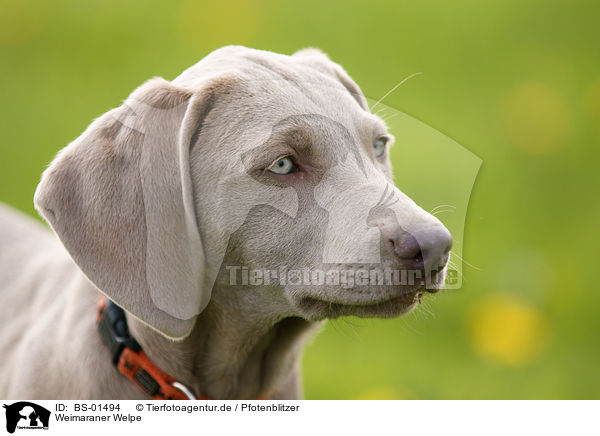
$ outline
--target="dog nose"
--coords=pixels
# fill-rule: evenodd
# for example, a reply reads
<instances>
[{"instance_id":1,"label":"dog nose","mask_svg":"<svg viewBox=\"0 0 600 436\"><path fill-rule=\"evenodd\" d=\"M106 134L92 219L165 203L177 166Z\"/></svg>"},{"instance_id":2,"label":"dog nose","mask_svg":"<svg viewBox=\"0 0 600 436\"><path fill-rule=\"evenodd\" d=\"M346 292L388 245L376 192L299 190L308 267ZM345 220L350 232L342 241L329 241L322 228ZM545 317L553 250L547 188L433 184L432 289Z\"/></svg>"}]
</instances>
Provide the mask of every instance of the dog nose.
<instances>
[{"instance_id":1,"label":"dog nose","mask_svg":"<svg viewBox=\"0 0 600 436\"><path fill-rule=\"evenodd\" d=\"M448 260L450 250L452 246L452 238L450 233L443 225L427 228L412 234L400 229L390 238L395 253L404 265L408 268L423 269L428 272L439 269L445 265Z\"/></svg>"}]
</instances>

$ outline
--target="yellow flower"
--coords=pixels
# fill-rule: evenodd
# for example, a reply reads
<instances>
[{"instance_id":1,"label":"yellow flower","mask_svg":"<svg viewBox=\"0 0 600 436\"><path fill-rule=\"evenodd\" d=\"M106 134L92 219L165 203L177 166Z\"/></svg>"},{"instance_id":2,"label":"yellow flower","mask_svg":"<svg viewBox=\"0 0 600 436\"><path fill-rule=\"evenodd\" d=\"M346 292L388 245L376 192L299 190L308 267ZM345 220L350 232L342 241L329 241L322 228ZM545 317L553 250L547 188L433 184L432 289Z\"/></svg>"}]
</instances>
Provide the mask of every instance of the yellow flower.
<instances>
[{"instance_id":1,"label":"yellow flower","mask_svg":"<svg viewBox=\"0 0 600 436\"><path fill-rule=\"evenodd\" d=\"M503 364L516 366L526 364L537 358L544 348L547 341L549 327L546 315L514 294L496 293L483 298L475 303L468 312L467 323L468 333L473 346L478 352L486 357Z\"/></svg>"},{"instance_id":2,"label":"yellow flower","mask_svg":"<svg viewBox=\"0 0 600 436\"><path fill-rule=\"evenodd\" d=\"M403 395L394 389L390 387L381 387L377 388L370 389L361 393L354 398L360 400L389 400L408 399L412 399L415 397L409 393L405 393L405 395Z\"/></svg>"}]
</instances>

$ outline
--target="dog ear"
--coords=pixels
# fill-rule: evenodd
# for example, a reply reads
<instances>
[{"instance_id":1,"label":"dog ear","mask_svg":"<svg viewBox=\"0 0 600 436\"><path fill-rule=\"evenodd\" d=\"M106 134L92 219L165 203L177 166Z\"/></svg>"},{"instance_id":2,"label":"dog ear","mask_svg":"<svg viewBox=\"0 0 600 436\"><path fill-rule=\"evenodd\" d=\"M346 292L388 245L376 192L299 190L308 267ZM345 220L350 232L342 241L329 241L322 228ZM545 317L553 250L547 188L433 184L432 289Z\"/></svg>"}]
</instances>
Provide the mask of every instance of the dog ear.
<instances>
[{"instance_id":1,"label":"dog ear","mask_svg":"<svg viewBox=\"0 0 600 436\"><path fill-rule=\"evenodd\" d=\"M108 112L93 122L82 135L60 152L43 175L34 198L35 207L49 223L81 270L96 287L123 308L168 337L181 338L189 334L197 316L208 303L212 286L204 286L205 255L197 226L189 161L190 149L196 140L203 121L212 107L220 83L215 80L192 92L178 87L160 77L145 83L132 93L122 106Z\"/></svg>"},{"instance_id":2,"label":"dog ear","mask_svg":"<svg viewBox=\"0 0 600 436\"><path fill-rule=\"evenodd\" d=\"M345 70L338 64L334 62L324 53L320 50L315 48L306 48L295 52L292 56L296 57L303 62L322 72L333 76L341 83L365 111L370 112L366 99L359 86L353 81Z\"/></svg>"}]
</instances>

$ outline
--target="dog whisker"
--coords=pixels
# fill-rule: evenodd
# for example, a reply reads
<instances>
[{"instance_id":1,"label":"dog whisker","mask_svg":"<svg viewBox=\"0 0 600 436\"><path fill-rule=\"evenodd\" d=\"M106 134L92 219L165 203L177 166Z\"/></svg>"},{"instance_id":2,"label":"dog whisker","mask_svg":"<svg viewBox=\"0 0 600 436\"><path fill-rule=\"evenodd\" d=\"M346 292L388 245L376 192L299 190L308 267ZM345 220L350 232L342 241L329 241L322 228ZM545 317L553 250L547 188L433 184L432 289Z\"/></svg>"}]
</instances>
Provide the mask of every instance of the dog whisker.
<instances>
[{"instance_id":1,"label":"dog whisker","mask_svg":"<svg viewBox=\"0 0 600 436\"><path fill-rule=\"evenodd\" d=\"M467 280L463 273L458 267L455 263L450 260L448 260L448 265L454 268L455 271L460 275L463 280L467 281Z\"/></svg>"},{"instance_id":2,"label":"dog whisker","mask_svg":"<svg viewBox=\"0 0 600 436\"><path fill-rule=\"evenodd\" d=\"M418 330L407 322L408 318L409 317L402 317L400 319L403 325L409 330L413 333L422 336L423 332ZM414 318L416 318L416 312L414 311L410 314L408 314Z\"/></svg>"},{"instance_id":3,"label":"dog whisker","mask_svg":"<svg viewBox=\"0 0 600 436\"><path fill-rule=\"evenodd\" d=\"M479 270L477 271L482 271L482 269L471 264L464 259L453 251L450 252L451 256L455 256L464 263L474 269Z\"/></svg>"},{"instance_id":4,"label":"dog whisker","mask_svg":"<svg viewBox=\"0 0 600 436\"><path fill-rule=\"evenodd\" d=\"M425 303L421 303L417 308L417 312L418 311L423 314L425 318L432 317L430 318L435 318L435 315L426 307Z\"/></svg>"},{"instance_id":5,"label":"dog whisker","mask_svg":"<svg viewBox=\"0 0 600 436\"><path fill-rule=\"evenodd\" d=\"M373 105L370 109L371 110L381 102L390 94L400 86L407 81L412 78L423 73L419 72L416 72L402 80L391 89Z\"/></svg>"},{"instance_id":6,"label":"dog whisker","mask_svg":"<svg viewBox=\"0 0 600 436\"><path fill-rule=\"evenodd\" d=\"M452 205L444 204L436 206L432 209L431 210L429 213L432 213L438 209L444 207L448 207L454 209L456 209L456 207Z\"/></svg>"},{"instance_id":7,"label":"dog whisker","mask_svg":"<svg viewBox=\"0 0 600 436\"><path fill-rule=\"evenodd\" d=\"M436 216L441 213L450 212L454 212L454 210L446 209L448 210L441 209L439 210L435 211L437 212L430 213L431 215Z\"/></svg>"},{"instance_id":8,"label":"dog whisker","mask_svg":"<svg viewBox=\"0 0 600 436\"><path fill-rule=\"evenodd\" d=\"M388 121L392 119L398 115L398 113L394 113L387 117L380 117L383 121L387 123Z\"/></svg>"},{"instance_id":9,"label":"dog whisker","mask_svg":"<svg viewBox=\"0 0 600 436\"><path fill-rule=\"evenodd\" d=\"M386 107L382 107L382 108L378 110L374 113L372 114L374 115L378 115L379 113L384 112L390 110L390 108Z\"/></svg>"},{"instance_id":10,"label":"dog whisker","mask_svg":"<svg viewBox=\"0 0 600 436\"><path fill-rule=\"evenodd\" d=\"M355 325L348 320L348 318L344 317L340 319L344 324L350 328L353 334L354 338L360 340L358 341L362 341L364 340L359 333Z\"/></svg>"}]
</instances>

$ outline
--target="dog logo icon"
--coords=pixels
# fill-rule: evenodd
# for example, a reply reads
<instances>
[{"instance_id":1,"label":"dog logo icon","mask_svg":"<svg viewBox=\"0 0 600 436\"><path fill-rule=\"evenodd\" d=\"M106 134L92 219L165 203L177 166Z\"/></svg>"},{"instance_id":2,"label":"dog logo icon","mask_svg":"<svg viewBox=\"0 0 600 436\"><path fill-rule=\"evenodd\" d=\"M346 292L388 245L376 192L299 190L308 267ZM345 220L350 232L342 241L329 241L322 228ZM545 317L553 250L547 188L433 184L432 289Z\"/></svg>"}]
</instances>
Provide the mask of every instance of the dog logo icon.
<instances>
[{"instance_id":1,"label":"dog logo icon","mask_svg":"<svg viewBox=\"0 0 600 436\"><path fill-rule=\"evenodd\" d=\"M31 402L22 401L8 405L4 404L3 406L6 410L6 428L9 433L14 433L16 429L48 429L51 412L43 407Z\"/></svg>"}]
</instances>

